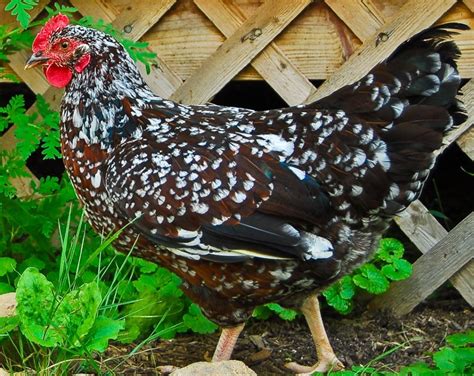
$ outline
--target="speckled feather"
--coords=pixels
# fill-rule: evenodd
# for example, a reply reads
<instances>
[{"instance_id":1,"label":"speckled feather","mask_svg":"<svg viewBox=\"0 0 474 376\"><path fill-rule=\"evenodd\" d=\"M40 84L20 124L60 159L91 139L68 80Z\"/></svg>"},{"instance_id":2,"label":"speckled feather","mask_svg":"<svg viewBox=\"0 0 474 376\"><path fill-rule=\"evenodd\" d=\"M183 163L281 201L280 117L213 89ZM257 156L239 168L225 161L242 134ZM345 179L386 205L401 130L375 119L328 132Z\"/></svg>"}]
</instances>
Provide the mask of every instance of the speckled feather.
<instances>
[{"instance_id":1,"label":"speckled feather","mask_svg":"<svg viewBox=\"0 0 474 376\"><path fill-rule=\"evenodd\" d=\"M297 306L302 296L337 279L368 259L392 216L402 210L418 196L434 162L433 152L441 146L443 134L464 119L461 106L455 98L460 82L454 61L459 52L445 29L463 29L457 23L428 30L400 47L396 54L359 81L316 103L274 110L260 111L212 105L196 106L180 104L158 97L150 91L127 53L111 36L79 26L68 26L51 33L50 42L70 38L87 44L92 61L83 71L74 75L66 90L61 109L61 138L65 165L90 221L97 232L109 234L129 224L114 245L126 253L135 244L134 254L158 262L176 272L184 279L183 289L211 319L223 325L234 325L246 319L254 306L271 300Z\"/></svg>"}]
</instances>

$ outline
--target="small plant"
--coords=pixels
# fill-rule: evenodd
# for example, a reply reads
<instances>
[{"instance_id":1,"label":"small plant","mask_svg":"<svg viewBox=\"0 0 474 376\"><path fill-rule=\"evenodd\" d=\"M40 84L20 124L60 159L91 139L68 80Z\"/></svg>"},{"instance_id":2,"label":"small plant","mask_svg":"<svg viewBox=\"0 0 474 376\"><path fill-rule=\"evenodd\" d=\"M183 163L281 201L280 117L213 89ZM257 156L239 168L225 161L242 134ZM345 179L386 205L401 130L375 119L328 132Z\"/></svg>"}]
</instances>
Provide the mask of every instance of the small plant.
<instances>
[{"instance_id":1,"label":"small plant","mask_svg":"<svg viewBox=\"0 0 474 376\"><path fill-rule=\"evenodd\" d=\"M412 272L412 265L406 260L402 258L404 253L404 248L401 242L392 238L385 238L380 241L378 250L376 252L373 260L357 269L350 275L345 276L325 290L322 295L325 297L328 304L342 314L346 314L350 313L353 307L353 299L358 290L364 290L371 294L381 294L387 291L390 285L390 281L398 281L408 278Z\"/></svg>"},{"instance_id":2,"label":"small plant","mask_svg":"<svg viewBox=\"0 0 474 376\"><path fill-rule=\"evenodd\" d=\"M404 345L398 345L378 356L364 366L357 365L348 370L333 372L328 372L326 376L411 376L453 376L474 375L474 330L470 330L466 332L454 334L445 338L448 345L443 347L432 355L433 367L423 362L419 362L403 367L397 372L380 370L373 365L383 358L400 349ZM313 375L322 375L320 372Z\"/></svg>"},{"instance_id":3,"label":"small plant","mask_svg":"<svg viewBox=\"0 0 474 376\"><path fill-rule=\"evenodd\" d=\"M109 246L119 233L113 235L102 241L98 247L90 253L85 245L86 225L81 219L75 236L71 235L70 226L60 233L62 250L56 272L49 273L47 278L37 267L27 267L18 278L11 278L16 281L17 316L0 319L0 345L13 344L15 354L0 355L0 363L9 363L23 369L47 370L58 372L92 368L98 371L99 365L93 361L95 352L104 352L110 340L116 340L125 344L140 339L139 347L156 337L171 338L177 333L190 330L200 333L210 333L218 327L203 316L199 308L184 297L180 289L180 279L167 270L149 262L117 253ZM15 261L9 258L2 258L0 264L6 275L17 274ZM24 363L18 364L13 361L14 355Z\"/></svg>"},{"instance_id":4,"label":"small plant","mask_svg":"<svg viewBox=\"0 0 474 376\"><path fill-rule=\"evenodd\" d=\"M380 241L378 250L376 252L373 260L357 269L350 275L345 276L324 290L322 294L325 298L327 303L337 311L342 314L347 314L351 312L353 307L353 301L358 291L365 291L371 294L381 294L387 291L390 285L390 281L398 281L408 278L412 272L412 266L407 260L403 259L404 248L401 242L392 238L385 238ZM257 307L253 313L253 317L264 320L275 314L285 320L292 320L296 317L298 313L291 309L286 309L275 303L270 303L265 305Z\"/></svg>"}]
</instances>

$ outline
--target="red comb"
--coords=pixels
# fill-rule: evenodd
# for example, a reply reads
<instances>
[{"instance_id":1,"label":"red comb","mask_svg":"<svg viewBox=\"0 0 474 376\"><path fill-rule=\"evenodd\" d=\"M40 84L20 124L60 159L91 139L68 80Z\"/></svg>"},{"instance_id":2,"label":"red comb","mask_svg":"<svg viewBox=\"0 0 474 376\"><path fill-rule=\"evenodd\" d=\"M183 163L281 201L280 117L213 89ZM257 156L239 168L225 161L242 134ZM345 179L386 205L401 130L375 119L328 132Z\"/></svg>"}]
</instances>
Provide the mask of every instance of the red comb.
<instances>
[{"instance_id":1,"label":"red comb","mask_svg":"<svg viewBox=\"0 0 474 376\"><path fill-rule=\"evenodd\" d=\"M49 38L51 34L59 29L63 28L69 24L69 20L68 17L62 14L58 14L50 19L44 26L37 35L33 43L32 48L33 52L35 53L40 50L44 50L47 45Z\"/></svg>"}]
</instances>

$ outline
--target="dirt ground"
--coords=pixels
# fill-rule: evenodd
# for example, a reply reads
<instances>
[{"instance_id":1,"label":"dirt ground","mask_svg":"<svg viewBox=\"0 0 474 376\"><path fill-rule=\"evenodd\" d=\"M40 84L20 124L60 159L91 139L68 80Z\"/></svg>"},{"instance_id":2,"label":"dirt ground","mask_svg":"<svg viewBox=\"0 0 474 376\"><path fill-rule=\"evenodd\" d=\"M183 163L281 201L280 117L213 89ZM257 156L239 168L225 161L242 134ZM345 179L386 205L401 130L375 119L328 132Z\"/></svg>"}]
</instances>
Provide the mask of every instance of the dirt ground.
<instances>
[{"instance_id":1,"label":"dirt ground","mask_svg":"<svg viewBox=\"0 0 474 376\"><path fill-rule=\"evenodd\" d=\"M396 370L403 366L419 361L429 362L429 355L443 345L447 335L474 327L474 312L459 296L439 297L416 308L412 313L400 319L396 319L385 314L355 313L348 317L339 316L329 309L323 312L325 324L332 344L338 357L349 368L353 365L366 364L392 348L399 347L396 351L373 363L374 367L386 370ZM286 322L276 318L265 321L251 320L237 343L233 358L243 361L259 375L291 375L284 367L285 362L295 361L310 365L315 361L314 348L303 317L299 317L294 322ZM166 365L184 366L194 362L201 361L211 356L219 334L209 335L180 335L172 340L155 342L142 349L139 353L125 361L122 356L130 352L130 347L111 347L104 359L109 358L108 365L120 374L137 375L158 375L157 366ZM450 289L450 294L456 294Z\"/></svg>"}]
</instances>

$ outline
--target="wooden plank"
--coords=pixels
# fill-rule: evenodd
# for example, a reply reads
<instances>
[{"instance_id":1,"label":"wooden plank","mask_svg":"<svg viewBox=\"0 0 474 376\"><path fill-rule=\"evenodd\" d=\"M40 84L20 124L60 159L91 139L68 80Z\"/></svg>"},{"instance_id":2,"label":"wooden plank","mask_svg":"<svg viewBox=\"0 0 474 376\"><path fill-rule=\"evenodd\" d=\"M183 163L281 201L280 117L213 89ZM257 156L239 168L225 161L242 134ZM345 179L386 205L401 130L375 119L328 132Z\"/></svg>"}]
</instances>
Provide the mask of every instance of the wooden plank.
<instances>
[{"instance_id":1,"label":"wooden plank","mask_svg":"<svg viewBox=\"0 0 474 376\"><path fill-rule=\"evenodd\" d=\"M126 7L112 23L112 25L118 29L123 31L127 37L136 40L140 39L154 24L158 22L165 13L174 5L177 0L163 0L159 1L153 0L142 0Z\"/></svg>"},{"instance_id":2,"label":"wooden plank","mask_svg":"<svg viewBox=\"0 0 474 376\"><path fill-rule=\"evenodd\" d=\"M445 237L448 233L440 223L431 215L426 207L418 200L416 200L404 211L395 217L395 221L411 241L423 254L427 252L437 243Z\"/></svg>"},{"instance_id":3,"label":"wooden plank","mask_svg":"<svg viewBox=\"0 0 474 376\"><path fill-rule=\"evenodd\" d=\"M32 69L25 70L24 67L27 60L31 55L30 51L21 50L9 56L10 63L9 64L10 67L21 80L26 83L33 92L39 94L43 94L50 86L45 77L43 71L41 67L36 67Z\"/></svg>"},{"instance_id":4,"label":"wooden plank","mask_svg":"<svg viewBox=\"0 0 474 376\"><path fill-rule=\"evenodd\" d=\"M424 254L427 252L447 235L448 233L430 213L426 207L418 200L410 205L407 209L394 219L400 228L420 251ZM474 261L471 261L456 273L450 280L453 285L470 305L474 307L474 279L471 277L474 272Z\"/></svg>"},{"instance_id":5,"label":"wooden plank","mask_svg":"<svg viewBox=\"0 0 474 376\"><path fill-rule=\"evenodd\" d=\"M280 49L298 70L309 79L325 79L339 66L344 62L344 51L347 45L351 51L360 45L360 41L343 22L339 20L326 4L322 2L313 2L274 40ZM144 40L150 43L150 47L184 80L188 79L203 63L208 57L214 53L225 40L223 36L191 0L180 0L154 28L144 36ZM235 1L225 1L226 5L231 6L237 5L242 13L247 17L255 13L260 3L252 0L239 0ZM261 76L250 64L236 75L235 80L261 80ZM208 1L209 6L214 3Z\"/></svg>"},{"instance_id":6,"label":"wooden plank","mask_svg":"<svg viewBox=\"0 0 474 376\"><path fill-rule=\"evenodd\" d=\"M316 90L314 86L292 63L281 50L275 42L272 42L250 63L262 77L289 105L294 105L302 103L310 94ZM211 3L205 0L194 0L196 4L203 12L226 37L230 37L241 25L245 21L246 17L234 3L226 3L221 0L215 1Z\"/></svg>"},{"instance_id":7,"label":"wooden plank","mask_svg":"<svg viewBox=\"0 0 474 376\"><path fill-rule=\"evenodd\" d=\"M460 136L457 142L461 149L469 156L471 160L474 160L474 128L471 127L469 131Z\"/></svg>"},{"instance_id":8,"label":"wooden plank","mask_svg":"<svg viewBox=\"0 0 474 376\"><path fill-rule=\"evenodd\" d=\"M336 14L357 36L362 41L366 40L375 34L375 33L385 22L384 17L373 1L369 0L344 1L338 0L325 0L325 2Z\"/></svg>"},{"instance_id":9,"label":"wooden plank","mask_svg":"<svg viewBox=\"0 0 474 376\"><path fill-rule=\"evenodd\" d=\"M207 59L203 64L174 94L171 98L179 102L190 103L205 103L221 89L265 47L309 4L310 0L293 0L283 2L272 0L264 3L253 16L247 19L235 33L222 44L216 52Z\"/></svg>"},{"instance_id":10,"label":"wooden plank","mask_svg":"<svg viewBox=\"0 0 474 376\"><path fill-rule=\"evenodd\" d=\"M408 313L418 304L432 293L461 268L473 259L474 255L474 233L472 230L474 227L474 211L459 224L445 237L439 242L428 252L422 256L414 263L412 276L406 280L393 283L387 293L376 298L370 303L369 308L374 309L388 309L396 316L401 316Z\"/></svg>"},{"instance_id":11,"label":"wooden plank","mask_svg":"<svg viewBox=\"0 0 474 376\"><path fill-rule=\"evenodd\" d=\"M374 66L387 58L402 43L418 32L430 26L455 4L457 0L409 0L405 4L394 18L382 26L376 34L366 40L360 48L327 80L321 85L315 94L307 98L306 102L312 102L324 97L341 87L351 83L359 79L369 72ZM384 35L388 38L383 43L377 43L380 35Z\"/></svg>"},{"instance_id":12,"label":"wooden plank","mask_svg":"<svg viewBox=\"0 0 474 376\"><path fill-rule=\"evenodd\" d=\"M82 15L86 15L91 16L95 19L102 19L108 23L112 23L116 18L120 12L114 4L115 3L107 0L92 0L84 1L74 0L70 0L71 5L75 7Z\"/></svg>"},{"instance_id":13,"label":"wooden plank","mask_svg":"<svg viewBox=\"0 0 474 376\"><path fill-rule=\"evenodd\" d=\"M471 12L474 12L474 0L463 0L463 3L468 7Z\"/></svg>"}]
</instances>

